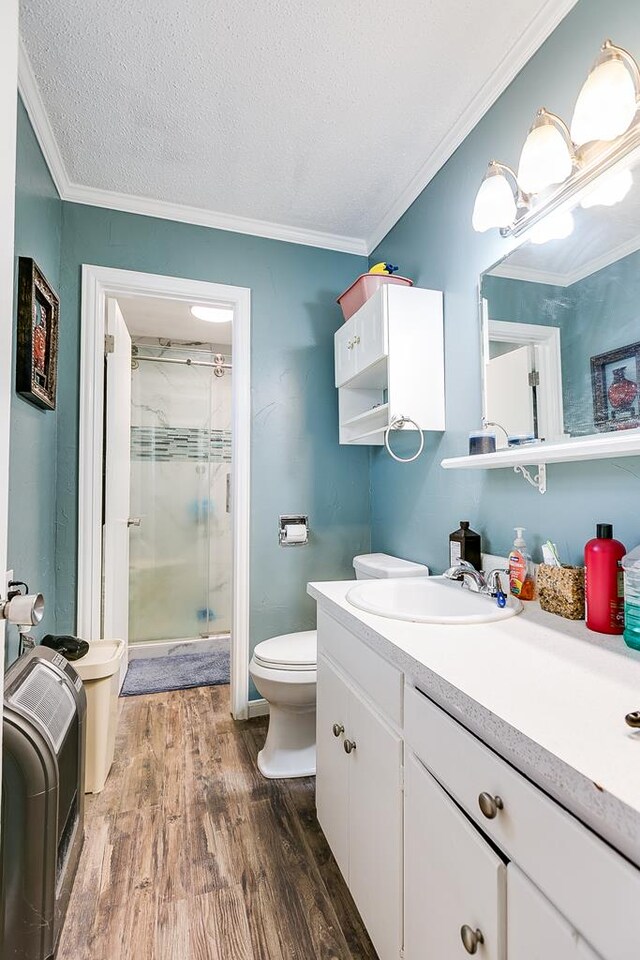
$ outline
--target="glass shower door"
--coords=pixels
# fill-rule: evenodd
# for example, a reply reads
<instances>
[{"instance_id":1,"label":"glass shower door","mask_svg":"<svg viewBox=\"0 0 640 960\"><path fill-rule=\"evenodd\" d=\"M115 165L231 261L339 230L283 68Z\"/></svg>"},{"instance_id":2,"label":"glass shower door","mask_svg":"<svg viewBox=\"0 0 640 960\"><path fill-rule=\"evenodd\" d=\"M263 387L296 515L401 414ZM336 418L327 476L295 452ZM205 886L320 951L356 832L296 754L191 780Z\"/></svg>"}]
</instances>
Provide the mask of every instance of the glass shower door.
<instances>
[{"instance_id":1,"label":"glass shower door","mask_svg":"<svg viewBox=\"0 0 640 960\"><path fill-rule=\"evenodd\" d=\"M130 528L130 642L191 639L231 630L231 516L226 497L227 474L230 470L230 376L214 377L212 367L187 364L186 359L211 361L211 350L162 345L138 342L132 370L131 503L131 516L140 519L140 525Z\"/></svg>"}]
</instances>

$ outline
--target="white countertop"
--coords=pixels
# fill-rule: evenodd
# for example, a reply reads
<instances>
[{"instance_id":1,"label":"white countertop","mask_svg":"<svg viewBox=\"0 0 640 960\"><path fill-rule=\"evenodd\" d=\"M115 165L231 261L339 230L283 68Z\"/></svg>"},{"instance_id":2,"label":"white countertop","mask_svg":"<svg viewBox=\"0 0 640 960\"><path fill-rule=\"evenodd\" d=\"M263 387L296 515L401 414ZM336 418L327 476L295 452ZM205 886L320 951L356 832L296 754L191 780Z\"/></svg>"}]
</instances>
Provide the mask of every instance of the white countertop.
<instances>
[{"instance_id":1,"label":"white countertop","mask_svg":"<svg viewBox=\"0 0 640 960\"><path fill-rule=\"evenodd\" d=\"M368 614L350 605L344 597L354 581L310 583L307 591L332 616L405 673L408 679L640 867L640 732L627 727L624 714L640 709L640 653L628 649L622 638L590 633L582 622L571 622L540 610L538 603L527 603L522 614L504 621L468 627L404 622Z\"/></svg>"}]
</instances>

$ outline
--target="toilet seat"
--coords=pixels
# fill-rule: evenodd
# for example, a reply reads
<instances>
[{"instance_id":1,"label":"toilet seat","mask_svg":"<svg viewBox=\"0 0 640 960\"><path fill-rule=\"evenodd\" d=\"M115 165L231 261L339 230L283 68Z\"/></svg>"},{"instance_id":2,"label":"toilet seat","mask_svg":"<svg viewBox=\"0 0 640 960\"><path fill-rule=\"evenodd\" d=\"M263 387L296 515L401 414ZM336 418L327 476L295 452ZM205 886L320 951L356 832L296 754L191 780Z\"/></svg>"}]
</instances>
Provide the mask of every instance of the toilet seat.
<instances>
[{"instance_id":1,"label":"toilet seat","mask_svg":"<svg viewBox=\"0 0 640 960\"><path fill-rule=\"evenodd\" d=\"M309 671L315 671L317 667L317 631L313 630L287 634L270 638L259 643L254 650L253 657L255 664L270 670L296 671L300 672Z\"/></svg>"}]
</instances>

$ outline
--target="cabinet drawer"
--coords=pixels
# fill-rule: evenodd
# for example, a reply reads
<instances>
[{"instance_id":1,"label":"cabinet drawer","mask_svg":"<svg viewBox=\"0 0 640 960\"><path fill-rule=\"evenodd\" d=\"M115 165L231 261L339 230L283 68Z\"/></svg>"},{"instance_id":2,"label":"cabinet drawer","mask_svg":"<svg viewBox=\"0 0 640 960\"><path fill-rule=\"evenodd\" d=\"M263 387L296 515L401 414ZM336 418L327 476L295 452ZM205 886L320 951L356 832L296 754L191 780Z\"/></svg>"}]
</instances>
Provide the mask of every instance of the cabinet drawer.
<instances>
[{"instance_id":1,"label":"cabinet drawer","mask_svg":"<svg viewBox=\"0 0 640 960\"><path fill-rule=\"evenodd\" d=\"M564 960L600 960L580 936L553 906L522 873L514 864L510 863L507 869L507 921L508 941L507 956L516 960L550 960L555 957Z\"/></svg>"},{"instance_id":2,"label":"cabinet drawer","mask_svg":"<svg viewBox=\"0 0 640 960\"><path fill-rule=\"evenodd\" d=\"M634 918L640 898L640 873L587 828L415 688L407 686L405 694L405 739L407 744L489 837L517 864L568 920L606 960L626 960L637 955L637 935ZM502 806L491 819L482 814L478 797L484 792L502 799Z\"/></svg>"},{"instance_id":3,"label":"cabinet drawer","mask_svg":"<svg viewBox=\"0 0 640 960\"><path fill-rule=\"evenodd\" d=\"M375 705L379 712L385 716L396 726L402 726L403 674L372 650L324 611L319 608L317 621L318 637L318 653L326 655L347 672Z\"/></svg>"}]
</instances>

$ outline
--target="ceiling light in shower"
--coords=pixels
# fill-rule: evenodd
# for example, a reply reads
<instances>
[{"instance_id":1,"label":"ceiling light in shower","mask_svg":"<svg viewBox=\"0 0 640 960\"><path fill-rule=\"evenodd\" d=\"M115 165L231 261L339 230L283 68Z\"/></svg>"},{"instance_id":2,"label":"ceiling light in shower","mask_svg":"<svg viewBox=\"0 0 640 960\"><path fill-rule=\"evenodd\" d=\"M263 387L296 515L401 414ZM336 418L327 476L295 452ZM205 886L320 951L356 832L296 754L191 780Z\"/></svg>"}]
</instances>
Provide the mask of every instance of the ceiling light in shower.
<instances>
[{"instance_id":1,"label":"ceiling light in shower","mask_svg":"<svg viewBox=\"0 0 640 960\"><path fill-rule=\"evenodd\" d=\"M213 323L227 323L233 321L233 309L228 307L216 306L194 305L191 308L191 312L194 317L200 320Z\"/></svg>"}]
</instances>

